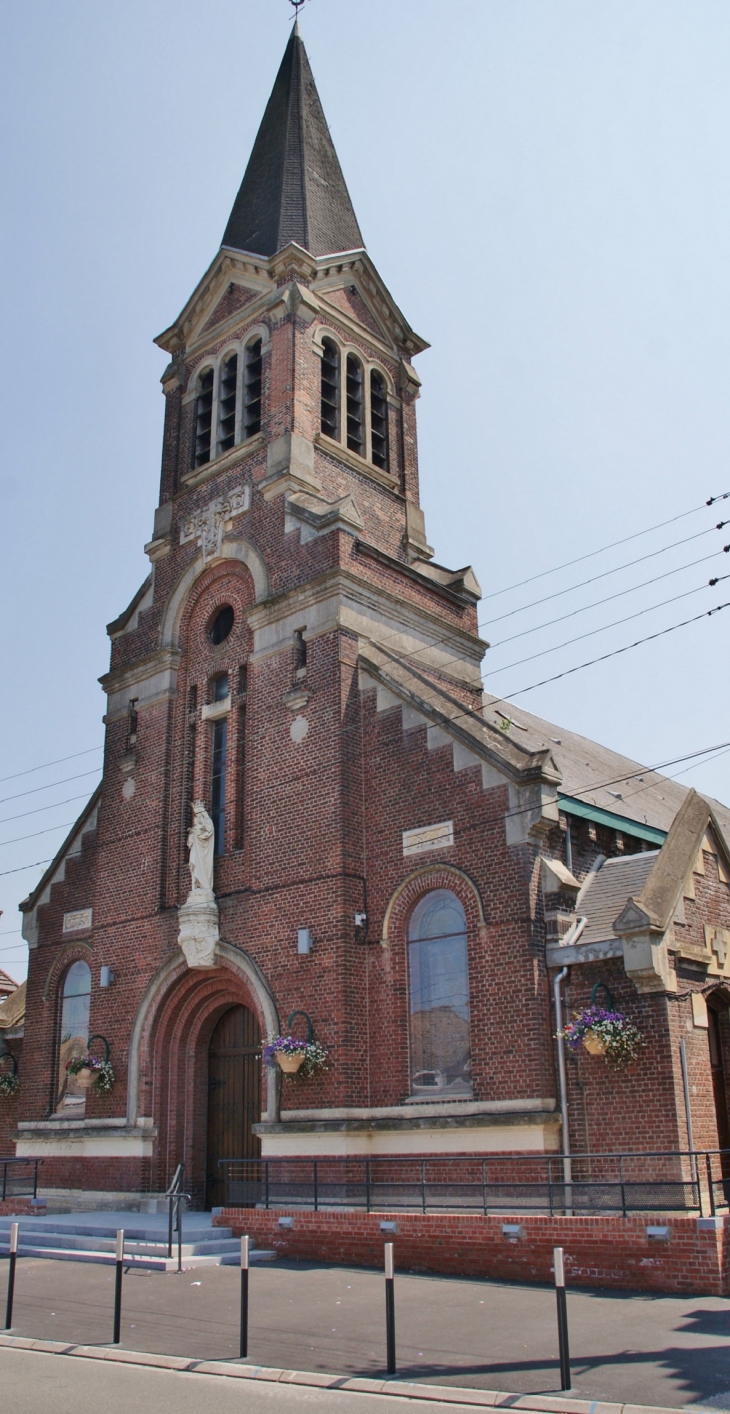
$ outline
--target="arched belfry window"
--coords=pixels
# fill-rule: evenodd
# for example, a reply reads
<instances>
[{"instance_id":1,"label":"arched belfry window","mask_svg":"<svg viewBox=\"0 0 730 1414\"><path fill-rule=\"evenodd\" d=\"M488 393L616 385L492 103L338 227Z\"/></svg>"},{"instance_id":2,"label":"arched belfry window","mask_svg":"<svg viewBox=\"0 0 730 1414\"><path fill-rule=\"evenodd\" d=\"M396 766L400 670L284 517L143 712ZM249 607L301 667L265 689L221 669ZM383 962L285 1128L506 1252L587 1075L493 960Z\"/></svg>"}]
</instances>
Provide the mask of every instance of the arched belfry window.
<instances>
[{"instance_id":1,"label":"arched belfry window","mask_svg":"<svg viewBox=\"0 0 730 1414\"><path fill-rule=\"evenodd\" d=\"M200 375L195 406L195 432L194 465L197 469L211 461L211 448L214 378L213 368L208 368Z\"/></svg>"},{"instance_id":2,"label":"arched belfry window","mask_svg":"<svg viewBox=\"0 0 730 1414\"><path fill-rule=\"evenodd\" d=\"M321 429L322 433L336 440L339 436L340 426L340 356L338 346L330 339L324 338L322 342L321 401Z\"/></svg>"},{"instance_id":3,"label":"arched belfry window","mask_svg":"<svg viewBox=\"0 0 730 1414\"><path fill-rule=\"evenodd\" d=\"M378 370L372 369L370 377L370 408L372 460L375 466L383 470L388 470L388 413L387 388L384 376Z\"/></svg>"},{"instance_id":4,"label":"arched belfry window","mask_svg":"<svg viewBox=\"0 0 730 1414\"><path fill-rule=\"evenodd\" d=\"M262 338L256 338L247 345L245 352L244 383L244 438L250 438L261 431L262 398Z\"/></svg>"},{"instance_id":5,"label":"arched belfry window","mask_svg":"<svg viewBox=\"0 0 730 1414\"><path fill-rule=\"evenodd\" d=\"M85 1093L73 1075L69 1075L66 1068L69 1061L85 1054L88 1046L91 987L91 973L88 964L81 959L71 965L65 975L61 998L60 1033L58 1067L57 1106L66 1108L81 1105L85 1099Z\"/></svg>"},{"instance_id":6,"label":"arched belfry window","mask_svg":"<svg viewBox=\"0 0 730 1414\"><path fill-rule=\"evenodd\" d=\"M466 918L461 902L453 892L441 888L424 895L411 915L408 933L411 1089L413 1094L438 1098L471 1094L470 1016Z\"/></svg>"},{"instance_id":7,"label":"arched belfry window","mask_svg":"<svg viewBox=\"0 0 730 1414\"><path fill-rule=\"evenodd\" d=\"M346 362L347 441L347 447L361 456L365 456L364 437L364 386L362 365L356 355L348 354Z\"/></svg>"},{"instance_id":8,"label":"arched belfry window","mask_svg":"<svg viewBox=\"0 0 730 1414\"><path fill-rule=\"evenodd\" d=\"M238 357L234 352L223 363L220 370L219 391L219 450L222 453L234 447L236 438L236 416Z\"/></svg>"}]
</instances>

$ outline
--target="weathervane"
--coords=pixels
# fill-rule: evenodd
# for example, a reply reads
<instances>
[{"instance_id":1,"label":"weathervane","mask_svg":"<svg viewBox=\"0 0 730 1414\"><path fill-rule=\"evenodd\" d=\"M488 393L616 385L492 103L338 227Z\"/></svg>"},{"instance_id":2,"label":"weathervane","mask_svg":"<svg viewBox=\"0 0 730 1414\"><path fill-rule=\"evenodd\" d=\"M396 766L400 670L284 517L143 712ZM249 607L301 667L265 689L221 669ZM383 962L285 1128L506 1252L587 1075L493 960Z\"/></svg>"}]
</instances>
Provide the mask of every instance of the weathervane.
<instances>
[{"instance_id":1,"label":"weathervane","mask_svg":"<svg viewBox=\"0 0 730 1414\"><path fill-rule=\"evenodd\" d=\"M306 0L289 0L289 2L293 7L295 11L295 19L297 19L299 10L306 2Z\"/></svg>"}]
</instances>

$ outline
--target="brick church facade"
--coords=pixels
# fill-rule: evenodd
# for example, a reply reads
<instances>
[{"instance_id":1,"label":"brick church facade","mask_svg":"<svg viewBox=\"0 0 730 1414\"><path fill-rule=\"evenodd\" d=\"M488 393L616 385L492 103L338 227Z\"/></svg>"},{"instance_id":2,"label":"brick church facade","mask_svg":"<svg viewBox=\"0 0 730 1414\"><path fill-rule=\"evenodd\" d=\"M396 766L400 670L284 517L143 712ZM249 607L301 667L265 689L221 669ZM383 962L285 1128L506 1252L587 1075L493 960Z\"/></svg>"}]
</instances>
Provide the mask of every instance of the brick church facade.
<instances>
[{"instance_id":1,"label":"brick church facade","mask_svg":"<svg viewBox=\"0 0 730 1414\"><path fill-rule=\"evenodd\" d=\"M3 1151L44 1159L43 1186L160 1193L181 1160L197 1203L220 1202L219 1159L264 1156L523 1154L560 1153L567 1113L572 1150L685 1149L689 1141L680 1048L688 1069L695 1146L729 1144L725 1075L730 1061L730 914L728 812L662 777L599 747L482 695L478 583L471 568L448 569L433 559L419 502L414 358L426 347L394 302L365 249L298 32L293 32L219 251L176 321L156 341L171 357L162 379L166 408L160 496L147 553L152 569L129 606L111 625L103 779L53 863L22 908L30 959L23 1027L7 1031L22 1080ZM621 1073L586 1055L569 1060L562 1108L555 1036L555 991L569 1012L587 1002L599 983L646 1037L639 1059ZM262 1041L309 1027L328 1052L327 1070L289 1080L260 1060ZM191 912L188 843L193 801L201 801L215 828L214 901ZM65 1071L71 1045L108 1046L116 1081L110 1094L81 1089Z\"/></svg>"}]
</instances>

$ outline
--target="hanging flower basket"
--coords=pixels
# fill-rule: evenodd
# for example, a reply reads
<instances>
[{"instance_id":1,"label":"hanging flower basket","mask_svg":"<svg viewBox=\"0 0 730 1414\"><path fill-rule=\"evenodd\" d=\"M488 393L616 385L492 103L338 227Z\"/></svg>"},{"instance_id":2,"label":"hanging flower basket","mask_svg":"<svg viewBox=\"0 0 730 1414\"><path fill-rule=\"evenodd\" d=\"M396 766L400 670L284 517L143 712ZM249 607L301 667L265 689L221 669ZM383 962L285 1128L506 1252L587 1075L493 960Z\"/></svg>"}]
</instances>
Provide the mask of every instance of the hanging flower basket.
<instances>
[{"instance_id":1,"label":"hanging flower basket","mask_svg":"<svg viewBox=\"0 0 730 1414\"><path fill-rule=\"evenodd\" d=\"M282 1049L275 1051L275 1059L281 1070L287 1074L294 1074L298 1072L305 1060L305 1052L301 1051L297 1053L288 1053Z\"/></svg>"},{"instance_id":2,"label":"hanging flower basket","mask_svg":"<svg viewBox=\"0 0 730 1414\"><path fill-rule=\"evenodd\" d=\"M558 1035L564 1039L574 1053L582 1047L592 1056L603 1056L606 1061L615 1066L629 1065L636 1060L645 1040L642 1034L622 1013L592 1005L575 1014L573 1020L568 1022Z\"/></svg>"},{"instance_id":3,"label":"hanging flower basket","mask_svg":"<svg viewBox=\"0 0 730 1414\"><path fill-rule=\"evenodd\" d=\"M265 1063L270 1066L278 1065L284 1074L292 1076L298 1074L305 1078L310 1077L318 1072L327 1068L328 1053L319 1042L312 1040L307 1041L288 1035L275 1038L264 1047L262 1052Z\"/></svg>"},{"instance_id":4,"label":"hanging flower basket","mask_svg":"<svg viewBox=\"0 0 730 1414\"><path fill-rule=\"evenodd\" d=\"M100 1094L109 1094L113 1090L115 1082L115 1074L110 1060L108 1043L104 1037L94 1035L88 1043L90 1048L93 1042L98 1041L103 1042L105 1053L104 1058L99 1058L88 1049L84 1055L74 1057L66 1064L67 1073L73 1076L81 1089L86 1090L93 1088Z\"/></svg>"},{"instance_id":5,"label":"hanging flower basket","mask_svg":"<svg viewBox=\"0 0 730 1414\"><path fill-rule=\"evenodd\" d=\"M19 1077L16 1069L9 1072L4 1072L0 1073L0 1097L5 1098L10 1098L18 1092L20 1083Z\"/></svg>"}]
</instances>

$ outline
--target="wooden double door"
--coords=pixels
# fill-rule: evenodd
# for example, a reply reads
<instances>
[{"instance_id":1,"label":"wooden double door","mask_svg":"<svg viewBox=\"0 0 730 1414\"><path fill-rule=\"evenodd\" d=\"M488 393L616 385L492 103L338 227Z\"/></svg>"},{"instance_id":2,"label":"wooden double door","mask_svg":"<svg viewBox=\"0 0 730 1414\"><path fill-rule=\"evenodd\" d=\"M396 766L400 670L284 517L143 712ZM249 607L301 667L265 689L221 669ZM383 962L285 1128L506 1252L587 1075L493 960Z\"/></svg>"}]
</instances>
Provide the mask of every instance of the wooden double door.
<instances>
[{"instance_id":1,"label":"wooden double door","mask_svg":"<svg viewBox=\"0 0 730 1414\"><path fill-rule=\"evenodd\" d=\"M225 1204L225 1171L218 1166L220 1159L253 1161L260 1156L260 1141L253 1131L253 1125L261 1119L261 1039L256 1017L248 1008L237 1004L221 1015L210 1039L208 1057L208 1093L206 1191L206 1208ZM231 1177L246 1187L257 1178L256 1165L250 1162L232 1172Z\"/></svg>"}]
</instances>

